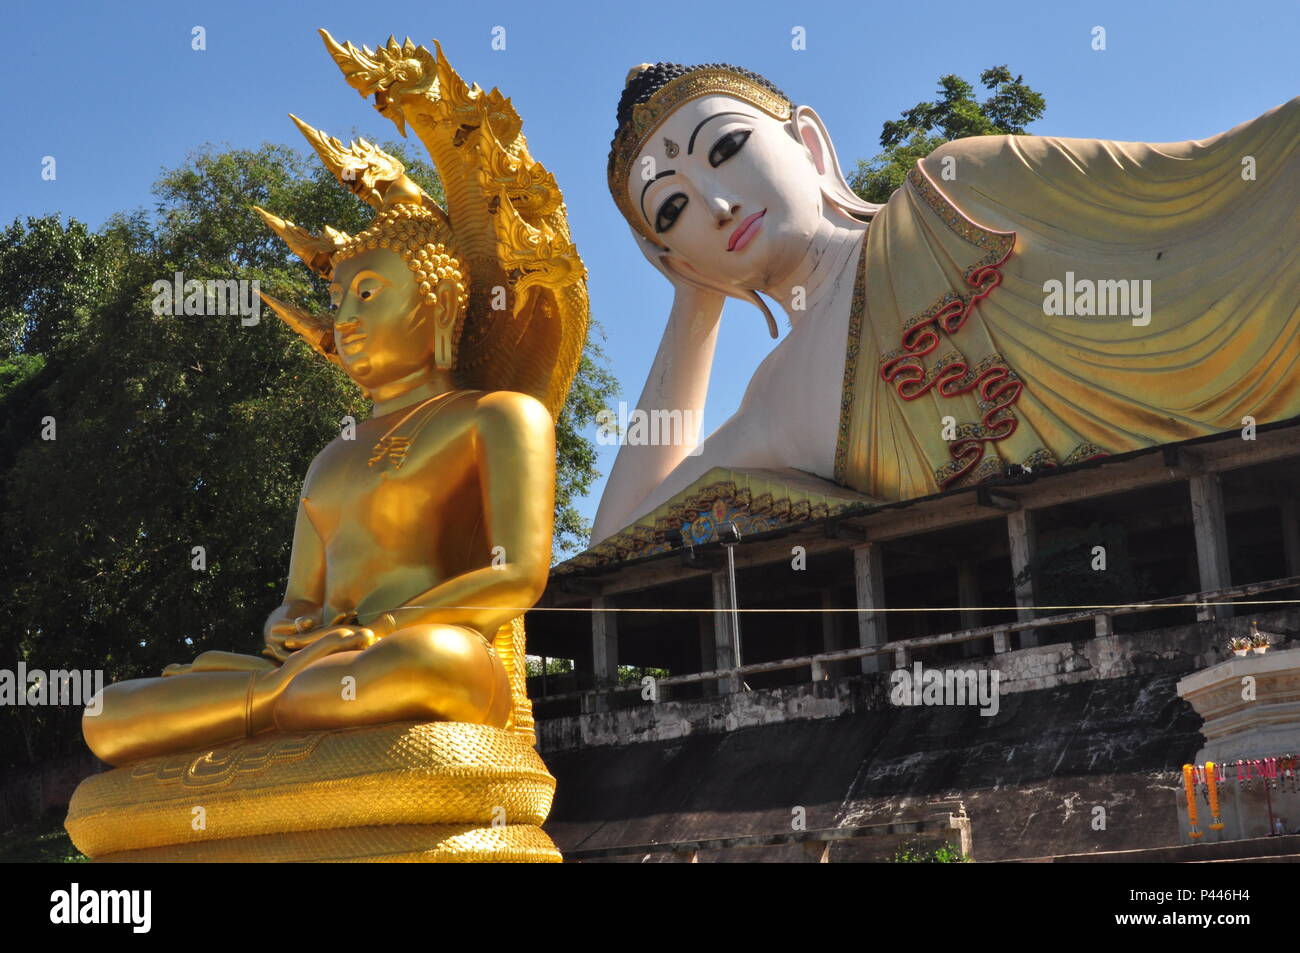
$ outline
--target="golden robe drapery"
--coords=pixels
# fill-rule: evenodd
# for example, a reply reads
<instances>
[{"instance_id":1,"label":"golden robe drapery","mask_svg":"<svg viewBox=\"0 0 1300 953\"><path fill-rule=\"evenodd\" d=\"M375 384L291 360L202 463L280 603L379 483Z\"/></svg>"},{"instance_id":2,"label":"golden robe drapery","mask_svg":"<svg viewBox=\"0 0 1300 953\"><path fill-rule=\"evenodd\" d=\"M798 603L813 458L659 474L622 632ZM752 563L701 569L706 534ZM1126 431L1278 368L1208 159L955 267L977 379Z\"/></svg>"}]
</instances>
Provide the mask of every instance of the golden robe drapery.
<instances>
[{"instance_id":1,"label":"golden robe drapery","mask_svg":"<svg viewBox=\"0 0 1300 953\"><path fill-rule=\"evenodd\" d=\"M985 479L1014 464L1036 467L1061 465L1242 427L1248 415L1260 424L1300 416L1300 108L1299 98L1209 140L1159 144L1021 136L978 137L950 142L919 163L868 229L850 327L835 468L836 481L882 500L906 499ZM1062 283L1065 315L1046 305L1051 281ZM1137 292L1124 314L1108 314L1129 290Z\"/></svg>"}]
</instances>

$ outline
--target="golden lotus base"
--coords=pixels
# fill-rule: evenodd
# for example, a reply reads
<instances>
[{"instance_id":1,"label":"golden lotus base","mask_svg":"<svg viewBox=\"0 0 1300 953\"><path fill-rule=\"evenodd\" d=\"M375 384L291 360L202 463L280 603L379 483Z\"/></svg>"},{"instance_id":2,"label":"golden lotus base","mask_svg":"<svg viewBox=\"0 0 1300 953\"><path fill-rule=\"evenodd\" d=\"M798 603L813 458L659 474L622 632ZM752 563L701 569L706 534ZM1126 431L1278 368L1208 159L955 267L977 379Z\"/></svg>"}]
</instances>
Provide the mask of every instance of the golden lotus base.
<instances>
[{"instance_id":1,"label":"golden lotus base","mask_svg":"<svg viewBox=\"0 0 1300 953\"><path fill-rule=\"evenodd\" d=\"M86 779L72 797L66 827L76 847L95 861L179 862L360 861L473 862L559 862L560 854L540 827L549 812L555 783L535 749L519 733L463 723L401 723L374 727L305 734L270 734L228 745L143 761Z\"/></svg>"}]
</instances>

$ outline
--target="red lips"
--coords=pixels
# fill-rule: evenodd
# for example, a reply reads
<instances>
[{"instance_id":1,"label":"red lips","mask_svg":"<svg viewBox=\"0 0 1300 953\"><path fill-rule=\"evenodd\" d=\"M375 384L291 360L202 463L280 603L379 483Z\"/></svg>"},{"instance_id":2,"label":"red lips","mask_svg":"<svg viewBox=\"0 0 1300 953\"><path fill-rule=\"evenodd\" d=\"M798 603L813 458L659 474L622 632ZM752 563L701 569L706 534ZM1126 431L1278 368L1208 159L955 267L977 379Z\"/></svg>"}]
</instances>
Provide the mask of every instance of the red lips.
<instances>
[{"instance_id":1,"label":"red lips","mask_svg":"<svg viewBox=\"0 0 1300 953\"><path fill-rule=\"evenodd\" d=\"M727 251L734 251L743 249L756 235L760 227L760 221L768 210L764 209L745 218L731 235L728 244Z\"/></svg>"}]
</instances>

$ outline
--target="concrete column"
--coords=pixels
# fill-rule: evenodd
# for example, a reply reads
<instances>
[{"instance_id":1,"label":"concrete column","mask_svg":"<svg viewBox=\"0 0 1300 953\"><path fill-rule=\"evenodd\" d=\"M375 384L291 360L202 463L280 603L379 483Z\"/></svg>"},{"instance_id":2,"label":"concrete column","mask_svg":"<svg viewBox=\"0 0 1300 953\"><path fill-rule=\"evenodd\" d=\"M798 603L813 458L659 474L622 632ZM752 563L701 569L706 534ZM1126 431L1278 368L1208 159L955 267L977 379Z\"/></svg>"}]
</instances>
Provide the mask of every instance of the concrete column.
<instances>
[{"instance_id":1,"label":"concrete column","mask_svg":"<svg viewBox=\"0 0 1300 953\"><path fill-rule=\"evenodd\" d=\"M838 648L838 615L832 611L822 611L821 616L821 643L820 652L831 652ZM831 610L835 608L835 589L830 587L820 589L820 607L824 610ZM820 680L821 675L827 674L833 677L837 672L827 670L831 668L837 669L841 666L837 663L831 666L821 665L813 674L813 681Z\"/></svg>"},{"instance_id":2,"label":"concrete column","mask_svg":"<svg viewBox=\"0 0 1300 953\"><path fill-rule=\"evenodd\" d=\"M867 543L853 547L855 573L856 607L860 610L885 609L885 597L881 546L877 543ZM887 640L886 618L883 612L858 611L857 616L859 645L864 648L884 645ZM891 665L888 656L878 655L862 658L862 672L869 673L888 671Z\"/></svg>"},{"instance_id":3,"label":"concrete column","mask_svg":"<svg viewBox=\"0 0 1300 953\"><path fill-rule=\"evenodd\" d=\"M1036 520L1032 510L1019 509L1009 513L1007 517L1011 563L1013 578L1018 577L1036 559ZM1036 604L1035 582L1032 577L1016 584L1015 589L1018 621L1028 621L1034 618L1033 608ZM1040 644L1036 630L1021 630L1019 634L1021 648L1033 647Z\"/></svg>"},{"instance_id":4,"label":"concrete column","mask_svg":"<svg viewBox=\"0 0 1300 953\"><path fill-rule=\"evenodd\" d=\"M714 670L717 663L716 637L714 632L715 620L708 614L701 613L698 617L698 627L700 647L700 672ZM709 681L701 684L704 697L717 696L717 683Z\"/></svg>"},{"instance_id":5,"label":"concrete column","mask_svg":"<svg viewBox=\"0 0 1300 953\"><path fill-rule=\"evenodd\" d=\"M958 626L946 625L944 629L949 630L954 628L969 629L978 627L981 597L976 564L972 559L964 559L957 567L958 598L961 609L960 613L956 614ZM962 656L973 657L980 654L980 642L964 642L962 646ZM954 614L946 613L951 619Z\"/></svg>"},{"instance_id":6,"label":"concrete column","mask_svg":"<svg viewBox=\"0 0 1300 953\"><path fill-rule=\"evenodd\" d=\"M1295 499L1287 499L1282 502L1281 506L1282 528L1285 552L1285 571L1288 576L1295 576L1300 575L1300 507Z\"/></svg>"},{"instance_id":7,"label":"concrete column","mask_svg":"<svg viewBox=\"0 0 1300 953\"><path fill-rule=\"evenodd\" d=\"M715 653L714 668L720 670L734 667L732 620L728 575L726 570L712 572L712 588L714 643ZM728 693L740 690L739 678L730 678L718 679L718 693Z\"/></svg>"},{"instance_id":8,"label":"concrete column","mask_svg":"<svg viewBox=\"0 0 1300 953\"><path fill-rule=\"evenodd\" d=\"M614 608L614 599L599 594L592 599L592 648L593 670L598 689L617 686L618 678L617 663L618 653L617 613L605 610ZM608 711L608 696L596 696L595 711Z\"/></svg>"},{"instance_id":9,"label":"concrete column","mask_svg":"<svg viewBox=\"0 0 1300 953\"><path fill-rule=\"evenodd\" d=\"M837 647L837 614L831 611L822 611L821 616L821 651L826 652L834 651ZM827 587L820 590L820 607L824 610L831 610L835 608L835 589Z\"/></svg>"},{"instance_id":10,"label":"concrete column","mask_svg":"<svg viewBox=\"0 0 1300 953\"><path fill-rule=\"evenodd\" d=\"M1189 480L1200 590L1205 591L1231 586L1228 554L1227 535L1220 476L1216 472L1191 476ZM1213 607L1202 607L1197 610L1198 622L1230 618L1233 610L1227 604Z\"/></svg>"}]
</instances>

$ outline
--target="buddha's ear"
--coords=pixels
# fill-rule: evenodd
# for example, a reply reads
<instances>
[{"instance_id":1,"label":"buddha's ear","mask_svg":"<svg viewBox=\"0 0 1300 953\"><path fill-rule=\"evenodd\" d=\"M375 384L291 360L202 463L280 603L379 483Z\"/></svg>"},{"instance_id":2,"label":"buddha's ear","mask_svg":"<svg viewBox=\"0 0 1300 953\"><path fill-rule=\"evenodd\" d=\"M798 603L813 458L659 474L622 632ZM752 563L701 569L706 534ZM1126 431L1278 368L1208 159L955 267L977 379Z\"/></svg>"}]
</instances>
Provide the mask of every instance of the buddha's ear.
<instances>
[{"instance_id":1,"label":"buddha's ear","mask_svg":"<svg viewBox=\"0 0 1300 953\"><path fill-rule=\"evenodd\" d=\"M429 316L434 322L434 361L436 366L447 371L455 366L455 349L454 331L460 303L461 287L459 283L449 278L443 278L434 289L436 304L435 309L420 309L425 312L434 311Z\"/></svg>"},{"instance_id":2,"label":"buddha's ear","mask_svg":"<svg viewBox=\"0 0 1300 953\"><path fill-rule=\"evenodd\" d=\"M678 258L668 253L664 253L659 256L659 261L663 268L681 281L701 289L746 301L756 306L764 315L771 338L775 339L779 337L778 326L770 309L760 295L755 291L716 282Z\"/></svg>"},{"instance_id":3,"label":"buddha's ear","mask_svg":"<svg viewBox=\"0 0 1300 953\"><path fill-rule=\"evenodd\" d=\"M417 304L404 320L408 331L414 331L428 324L437 312L442 302L435 304L430 302L427 296L422 293L418 293Z\"/></svg>"},{"instance_id":4,"label":"buddha's ear","mask_svg":"<svg viewBox=\"0 0 1300 953\"><path fill-rule=\"evenodd\" d=\"M791 116L791 130L795 137L808 151L822 182L822 192L826 199L846 214L859 219L871 219L883 206L867 202L853 192L842 172L832 141L820 116L810 106L798 106Z\"/></svg>"}]
</instances>

